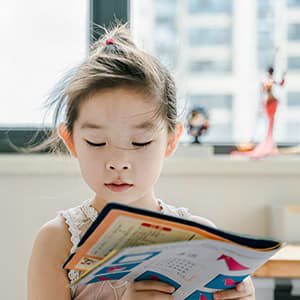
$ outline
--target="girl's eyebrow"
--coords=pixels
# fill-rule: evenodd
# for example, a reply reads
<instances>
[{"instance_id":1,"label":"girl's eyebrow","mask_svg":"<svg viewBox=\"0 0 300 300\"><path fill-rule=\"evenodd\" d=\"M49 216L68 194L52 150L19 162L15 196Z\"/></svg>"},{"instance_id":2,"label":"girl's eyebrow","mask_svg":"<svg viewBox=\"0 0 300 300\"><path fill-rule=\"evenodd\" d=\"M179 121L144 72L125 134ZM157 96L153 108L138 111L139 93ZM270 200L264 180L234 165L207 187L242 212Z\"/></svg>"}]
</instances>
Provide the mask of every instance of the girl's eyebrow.
<instances>
[{"instance_id":1,"label":"girl's eyebrow","mask_svg":"<svg viewBox=\"0 0 300 300\"><path fill-rule=\"evenodd\" d=\"M134 129L152 129L156 126L150 121L145 121L139 124L136 124L131 127ZM87 122L82 123L82 124L80 128L83 129L104 129L108 127L98 124Z\"/></svg>"},{"instance_id":2,"label":"girl's eyebrow","mask_svg":"<svg viewBox=\"0 0 300 300\"><path fill-rule=\"evenodd\" d=\"M156 126L152 123L154 122L148 121L144 121L144 122L139 124L133 125L133 128L136 129L152 129Z\"/></svg>"}]
</instances>

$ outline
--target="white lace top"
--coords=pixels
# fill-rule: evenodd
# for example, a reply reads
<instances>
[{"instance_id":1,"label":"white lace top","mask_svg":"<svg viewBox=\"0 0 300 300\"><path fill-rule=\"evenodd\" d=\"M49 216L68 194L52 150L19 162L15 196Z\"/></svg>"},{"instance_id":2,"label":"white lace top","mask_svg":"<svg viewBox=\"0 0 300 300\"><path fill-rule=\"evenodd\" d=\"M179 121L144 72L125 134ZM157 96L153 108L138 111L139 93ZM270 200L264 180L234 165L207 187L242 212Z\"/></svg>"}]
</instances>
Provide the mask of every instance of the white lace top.
<instances>
[{"instance_id":1,"label":"white lace top","mask_svg":"<svg viewBox=\"0 0 300 300\"><path fill-rule=\"evenodd\" d=\"M98 215L98 213L94 207L90 206L88 199L81 205L64 211L60 211L59 215L63 217L68 226L71 235L72 247L69 254L74 253L74 252L78 243L85 232ZM120 300L126 289L127 282L122 280L116 280L112 281L105 281L93 284L71 288L72 300L80 300L85 299L94 300L98 299L99 300L103 299L108 300ZM165 214L184 218L190 219L193 217L187 209L182 207L180 208L176 208L163 202L164 201L158 200L161 208L161 212ZM68 277L71 282L80 276L80 271L74 270L70 270L68 273Z\"/></svg>"}]
</instances>

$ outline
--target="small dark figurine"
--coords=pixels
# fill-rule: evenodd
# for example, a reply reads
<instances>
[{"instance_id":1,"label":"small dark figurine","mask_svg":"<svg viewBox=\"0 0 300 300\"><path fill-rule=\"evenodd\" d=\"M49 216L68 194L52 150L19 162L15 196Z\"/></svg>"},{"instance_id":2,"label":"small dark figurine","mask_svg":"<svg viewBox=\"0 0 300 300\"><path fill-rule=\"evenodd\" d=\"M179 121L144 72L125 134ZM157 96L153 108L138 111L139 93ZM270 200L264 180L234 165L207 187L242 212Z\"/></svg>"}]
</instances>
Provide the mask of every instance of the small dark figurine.
<instances>
[{"instance_id":1,"label":"small dark figurine","mask_svg":"<svg viewBox=\"0 0 300 300\"><path fill-rule=\"evenodd\" d=\"M193 135L194 139L193 143L200 144L201 144L201 142L198 137L200 137L206 133L209 127L208 116L208 114L206 110L202 107L196 107L191 110L187 117L188 125L188 134Z\"/></svg>"}]
</instances>

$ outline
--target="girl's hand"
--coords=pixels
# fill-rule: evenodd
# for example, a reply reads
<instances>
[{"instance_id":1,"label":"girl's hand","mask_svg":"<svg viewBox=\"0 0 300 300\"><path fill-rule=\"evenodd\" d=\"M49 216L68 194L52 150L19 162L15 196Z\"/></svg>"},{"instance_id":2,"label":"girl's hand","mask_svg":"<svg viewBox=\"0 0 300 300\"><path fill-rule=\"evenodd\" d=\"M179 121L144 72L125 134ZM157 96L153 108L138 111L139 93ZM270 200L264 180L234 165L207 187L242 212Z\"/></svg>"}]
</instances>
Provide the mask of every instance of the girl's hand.
<instances>
[{"instance_id":1,"label":"girl's hand","mask_svg":"<svg viewBox=\"0 0 300 300\"><path fill-rule=\"evenodd\" d=\"M175 289L171 286L163 282L151 280L145 280L143 281L133 282L128 284L127 288L123 296L122 295L122 300L172 300L175 298L170 294L173 293Z\"/></svg>"},{"instance_id":2,"label":"girl's hand","mask_svg":"<svg viewBox=\"0 0 300 300\"><path fill-rule=\"evenodd\" d=\"M248 277L237 285L236 288L232 289L225 290L214 293L214 299L225 299L248 300L255 300L255 291L253 283L250 277Z\"/></svg>"}]
</instances>

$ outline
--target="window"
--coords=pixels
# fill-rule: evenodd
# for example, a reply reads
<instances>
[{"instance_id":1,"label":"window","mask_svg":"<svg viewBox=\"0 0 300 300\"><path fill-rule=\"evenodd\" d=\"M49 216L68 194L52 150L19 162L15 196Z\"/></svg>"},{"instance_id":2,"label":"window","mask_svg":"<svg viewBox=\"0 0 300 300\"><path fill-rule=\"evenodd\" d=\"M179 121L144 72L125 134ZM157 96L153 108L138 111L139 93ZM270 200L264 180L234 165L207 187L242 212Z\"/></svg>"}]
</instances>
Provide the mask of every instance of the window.
<instances>
[{"instance_id":1,"label":"window","mask_svg":"<svg viewBox=\"0 0 300 300\"><path fill-rule=\"evenodd\" d=\"M232 95L222 95L204 94L200 94L198 95L190 95L189 98L189 104L192 106L203 106L209 109L220 109L231 110L232 108Z\"/></svg>"},{"instance_id":2,"label":"window","mask_svg":"<svg viewBox=\"0 0 300 300\"><path fill-rule=\"evenodd\" d=\"M289 140L293 140L298 143L300 142L299 132L300 130L300 121L294 120L296 121L289 121L286 125L286 135Z\"/></svg>"},{"instance_id":3,"label":"window","mask_svg":"<svg viewBox=\"0 0 300 300\"><path fill-rule=\"evenodd\" d=\"M296 92L288 92L287 97L287 103L288 107L300 107L300 91Z\"/></svg>"},{"instance_id":4,"label":"window","mask_svg":"<svg viewBox=\"0 0 300 300\"><path fill-rule=\"evenodd\" d=\"M155 47L155 51L160 59L161 60L172 69L174 69L176 64L176 41L174 38L176 35L177 30L176 25L176 20L171 16L157 16L155 24L155 31L156 33L154 37ZM161 14L163 10L159 10Z\"/></svg>"},{"instance_id":5,"label":"window","mask_svg":"<svg viewBox=\"0 0 300 300\"><path fill-rule=\"evenodd\" d=\"M173 18L176 13L176 0L155 0L154 3L154 5L155 13L157 17L168 18L168 17Z\"/></svg>"},{"instance_id":6,"label":"window","mask_svg":"<svg viewBox=\"0 0 300 300\"><path fill-rule=\"evenodd\" d=\"M217 143L221 140L231 143L249 140L255 133L257 120L264 118L259 116L262 95L261 82L266 74L266 68L275 62L275 77L279 80L283 72L287 71L286 81L288 84L289 92L286 87L273 89L280 102L276 116L280 123L276 123L274 135L277 142L295 142L298 128L294 123L300 118L300 113L295 95L298 91L300 71L300 0L248 0L244 1L224 0L134 0L128 1L110 0L90 0L93 6L91 20L98 18L97 23L108 25L114 16L118 17L119 10L126 11L126 18L130 14L131 29L137 43L146 50L159 58L174 74L178 89L179 100L198 101L211 111L211 135L206 137ZM43 122L41 106L52 86L68 68L81 61L86 54L88 42L88 2L66 0L62 2L55 0L46 3L35 0L29 0L25 4L21 1L14 0L0 5L2 36L3 45L0 50L2 59L0 76L6 83L2 90L2 108L0 112L0 126L35 126ZM294 134L288 134L293 125ZM1 148L1 127L0 129L0 152ZM130 1L130 13L127 11ZM9 34L5 28L10 28ZM260 136L264 136L265 130Z\"/></svg>"},{"instance_id":7,"label":"window","mask_svg":"<svg viewBox=\"0 0 300 300\"><path fill-rule=\"evenodd\" d=\"M224 0L189 0L187 1L188 7L188 12L191 14L214 14L218 13L225 14L231 14L232 8L232 1Z\"/></svg>"},{"instance_id":8,"label":"window","mask_svg":"<svg viewBox=\"0 0 300 300\"><path fill-rule=\"evenodd\" d=\"M291 41L300 41L300 24L289 24L288 27L288 39Z\"/></svg>"},{"instance_id":9,"label":"window","mask_svg":"<svg viewBox=\"0 0 300 300\"><path fill-rule=\"evenodd\" d=\"M0 11L1 45L0 49L1 65L0 77L2 82L1 95L0 126L39 126L43 121L43 112L42 105L50 90L63 73L73 66L80 63L86 54L88 47L88 12L87 1L71 0L61 1L57 0L47 1L30 0L26 1L11 0L0 3Z\"/></svg>"},{"instance_id":10,"label":"window","mask_svg":"<svg viewBox=\"0 0 300 300\"><path fill-rule=\"evenodd\" d=\"M231 42L231 34L230 29L226 28L191 28L188 33L189 43L192 47L198 46L215 45L220 45L224 44L229 45Z\"/></svg>"},{"instance_id":11,"label":"window","mask_svg":"<svg viewBox=\"0 0 300 300\"><path fill-rule=\"evenodd\" d=\"M231 63L228 61L220 61L214 60L216 61L210 60L211 61L205 60L207 61L199 61L191 62L190 65L190 72L193 73L202 73L216 74L221 74L232 71L231 70Z\"/></svg>"},{"instance_id":12,"label":"window","mask_svg":"<svg viewBox=\"0 0 300 300\"><path fill-rule=\"evenodd\" d=\"M300 0L287 0L288 7L295 8L300 8Z\"/></svg>"},{"instance_id":13,"label":"window","mask_svg":"<svg viewBox=\"0 0 300 300\"><path fill-rule=\"evenodd\" d=\"M270 0L266 0L262 1L257 1L257 49L258 67L262 70L266 70L273 62L275 45L274 47L275 40L274 42L274 31L275 21L274 8Z\"/></svg>"},{"instance_id":14,"label":"window","mask_svg":"<svg viewBox=\"0 0 300 300\"><path fill-rule=\"evenodd\" d=\"M288 69L291 70L300 70L300 56L297 56L293 57L288 57Z\"/></svg>"}]
</instances>

